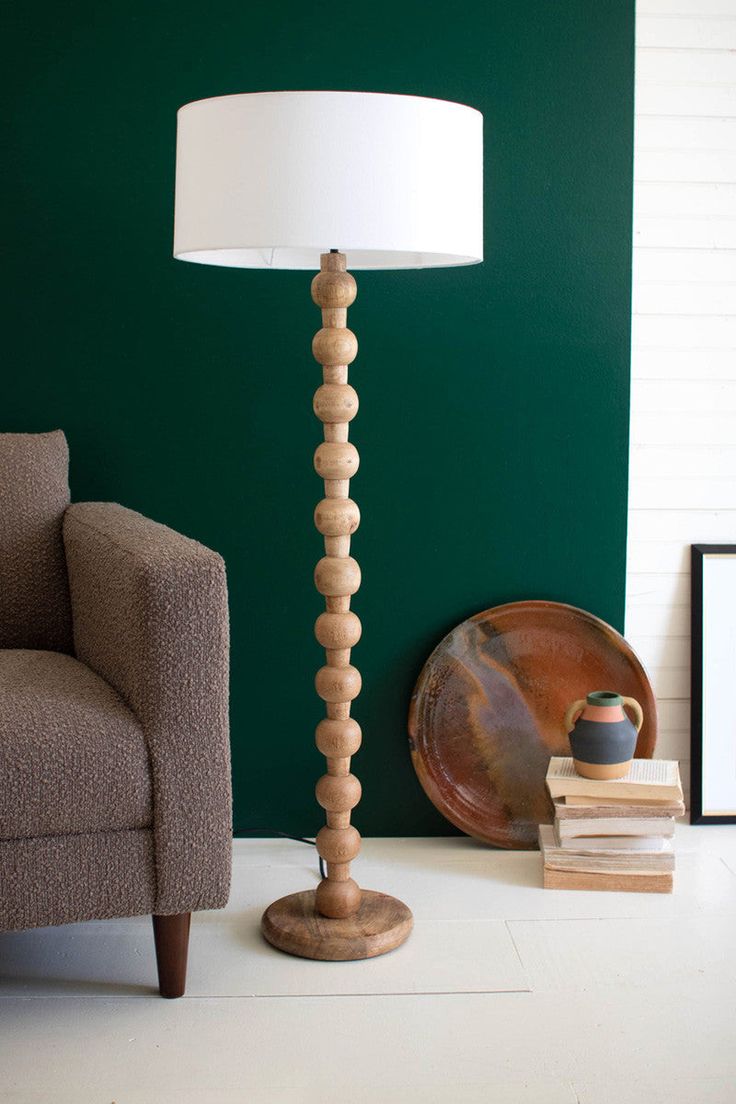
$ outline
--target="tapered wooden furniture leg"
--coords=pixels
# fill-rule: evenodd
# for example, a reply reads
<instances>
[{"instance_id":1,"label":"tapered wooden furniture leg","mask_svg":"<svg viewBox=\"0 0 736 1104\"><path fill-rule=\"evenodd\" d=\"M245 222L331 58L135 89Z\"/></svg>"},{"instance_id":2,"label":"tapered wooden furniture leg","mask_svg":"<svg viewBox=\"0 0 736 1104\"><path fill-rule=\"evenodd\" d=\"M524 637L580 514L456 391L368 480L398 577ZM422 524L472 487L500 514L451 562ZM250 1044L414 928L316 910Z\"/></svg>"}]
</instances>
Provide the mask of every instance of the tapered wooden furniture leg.
<instances>
[{"instance_id":1,"label":"tapered wooden furniture leg","mask_svg":"<svg viewBox=\"0 0 736 1104\"><path fill-rule=\"evenodd\" d=\"M173 915L153 915L153 924L160 993L164 998L178 998L184 994L186 983L187 962L191 912Z\"/></svg>"},{"instance_id":2,"label":"tapered wooden furniture leg","mask_svg":"<svg viewBox=\"0 0 736 1104\"><path fill-rule=\"evenodd\" d=\"M348 367L357 355L357 339L347 327L347 309L357 296L355 280L346 270L346 256L334 251L321 256L321 270L312 283L312 298L322 311L322 327L313 339L313 354L323 369L323 381L314 396L314 412L323 424L324 442L315 450L314 468L324 481L324 498L315 509L315 525L323 537L325 554L315 568L315 585L325 599L325 610L315 624L316 639L325 649L325 665L318 671L315 682L317 692L325 703L327 716L317 727L315 742L327 761L327 771L316 784L317 801L326 812L326 824L317 835L317 848L326 865L326 876L315 890L291 895L274 903L263 916L262 931L270 943L290 953L313 958L339 960L371 957L393 949L405 940L412 928L412 912L397 899L372 891L361 890L350 875L350 864L360 850L360 834L350 823L351 812L361 799L361 784L351 772L351 756L361 747L361 728L351 716L351 704L361 690L361 675L350 662L351 650L361 637L361 623L349 605L361 582L360 567L350 555L350 541L360 522L359 508L349 497L350 478L358 471L359 457L355 446L348 441L349 424L358 412L358 396L348 381Z\"/></svg>"}]
</instances>

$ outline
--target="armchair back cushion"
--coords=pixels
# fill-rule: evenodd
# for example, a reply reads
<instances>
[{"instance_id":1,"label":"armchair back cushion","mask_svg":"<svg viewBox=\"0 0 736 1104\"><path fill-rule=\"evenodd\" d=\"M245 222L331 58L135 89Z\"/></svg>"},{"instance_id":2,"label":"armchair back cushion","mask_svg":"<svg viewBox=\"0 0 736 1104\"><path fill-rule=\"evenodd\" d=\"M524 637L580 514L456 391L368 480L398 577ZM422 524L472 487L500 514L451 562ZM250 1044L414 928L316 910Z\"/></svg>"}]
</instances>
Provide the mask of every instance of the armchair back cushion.
<instances>
[{"instance_id":1,"label":"armchair back cushion","mask_svg":"<svg viewBox=\"0 0 736 1104\"><path fill-rule=\"evenodd\" d=\"M0 433L0 648L52 650L72 653L72 634L70 602L62 534L63 514L70 501L68 478L68 447L62 431L38 434Z\"/></svg>"}]
</instances>

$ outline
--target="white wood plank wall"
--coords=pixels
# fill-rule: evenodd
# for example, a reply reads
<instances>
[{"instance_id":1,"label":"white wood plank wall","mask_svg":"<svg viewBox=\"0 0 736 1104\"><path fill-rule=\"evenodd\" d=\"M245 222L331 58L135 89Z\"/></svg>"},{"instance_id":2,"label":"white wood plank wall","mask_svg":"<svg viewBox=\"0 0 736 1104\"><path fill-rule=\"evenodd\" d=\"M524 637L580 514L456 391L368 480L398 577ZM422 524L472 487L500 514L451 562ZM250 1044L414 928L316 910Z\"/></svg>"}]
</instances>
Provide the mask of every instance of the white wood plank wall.
<instances>
[{"instance_id":1,"label":"white wood plank wall","mask_svg":"<svg viewBox=\"0 0 736 1104\"><path fill-rule=\"evenodd\" d=\"M700 542L736 542L736 0L641 0L637 3L631 436L626 634L648 668L658 698L660 723L658 756L682 760L684 781L689 784L689 545Z\"/></svg>"}]
</instances>

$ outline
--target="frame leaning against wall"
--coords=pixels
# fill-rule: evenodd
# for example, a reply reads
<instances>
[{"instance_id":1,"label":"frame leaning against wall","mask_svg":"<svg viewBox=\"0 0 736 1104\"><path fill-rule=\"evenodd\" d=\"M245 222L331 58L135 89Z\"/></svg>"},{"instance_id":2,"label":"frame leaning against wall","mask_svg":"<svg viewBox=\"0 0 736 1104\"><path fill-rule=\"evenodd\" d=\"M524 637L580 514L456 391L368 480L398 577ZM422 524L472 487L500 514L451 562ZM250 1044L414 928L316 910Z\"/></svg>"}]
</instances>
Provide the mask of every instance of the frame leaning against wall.
<instances>
[{"instance_id":1,"label":"frame leaning against wall","mask_svg":"<svg viewBox=\"0 0 736 1104\"><path fill-rule=\"evenodd\" d=\"M736 711L734 707L734 687L736 683L736 544L700 544L691 546L691 567L692 587L691 612L691 824L736 824Z\"/></svg>"}]
</instances>

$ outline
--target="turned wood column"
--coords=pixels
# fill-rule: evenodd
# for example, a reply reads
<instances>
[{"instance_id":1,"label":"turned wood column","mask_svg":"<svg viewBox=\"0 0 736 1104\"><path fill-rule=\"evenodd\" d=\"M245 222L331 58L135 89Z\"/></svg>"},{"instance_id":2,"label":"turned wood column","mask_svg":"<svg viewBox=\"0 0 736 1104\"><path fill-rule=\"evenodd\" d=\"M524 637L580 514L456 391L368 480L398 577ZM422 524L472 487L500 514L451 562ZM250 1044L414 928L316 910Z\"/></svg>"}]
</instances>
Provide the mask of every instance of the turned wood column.
<instances>
[{"instance_id":1,"label":"turned wood column","mask_svg":"<svg viewBox=\"0 0 736 1104\"><path fill-rule=\"evenodd\" d=\"M358 396L348 382L348 366L357 356L357 340L346 324L347 309L357 296L355 280L346 270L346 256L336 251L321 255L321 270L312 283L312 299L322 310L322 327L313 339L313 354L323 369L323 382L314 395L314 412L323 424L324 440L314 455L315 471L324 479L324 498L315 509L315 525L324 538L325 554L315 568L315 586L325 598L326 611L318 617L314 630L318 641L325 648L326 664L318 671L315 682L318 695L325 701L327 717L317 727L315 742L327 761L327 772L316 785L316 798L326 813L326 823L317 836L317 848L326 865L327 874L316 890L316 910L326 917L343 918L356 913L361 903L361 891L350 875L350 864L360 850L360 834L350 823L351 812L362 796L360 782L350 771L351 758L361 744L361 728L350 715L351 704L361 690L361 673L350 663L351 649L361 637L361 623L349 606L360 585L361 575L357 562L350 555L350 540L360 521L359 509L349 496L350 478L358 471L359 457L355 446L348 441L349 424L358 411Z\"/></svg>"},{"instance_id":2,"label":"turned wood column","mask_svg":"<svg viewBox=\"0 0 736 1104\"><path fill-rule=\"evenodd\" d=\"M358 471L359 457L355 446L348 441L349 426L358 409L358 396L348 382L348 368L357 355L357 339L347 327L347 310L356 297L355 279L346 272L346 256L336 251L321 255L321 270L312 283L312 297L322 312L322 327L312 341L313 354L323 369L323 381L314 395L314 412L323 424L324 440L314 452L314 469L324 481L324 497L315 508L314 523L324 539L324 555L314 569L315 586L325 599L325 611L316 619L315 636L325 650L325 663L316 674L315 689L325 703L326 717L317 724L316 744L326 759L327 772L317 782L316 797L326 814L326 824L317 835L317 848L326 865L326 877L312 890L289 894L270 905L262 916L261 929L269 943L288 953L323 960L347 960L374 957L398 947L410 934L413 922L409 908L394 897L371 889L360 889L351 877L350 864L360 851L360 834L350 822L352 810L361 798L361 784L351 772L351 758L361 745L361 728L351 716L351 706L361 689L361 675L351 661L351 651L361 637L361 623L349 606L362 581L359 566L350 554L351 537L360 523L359 509L349 496L351 477Z\"/></svg>"}]
</instances>

